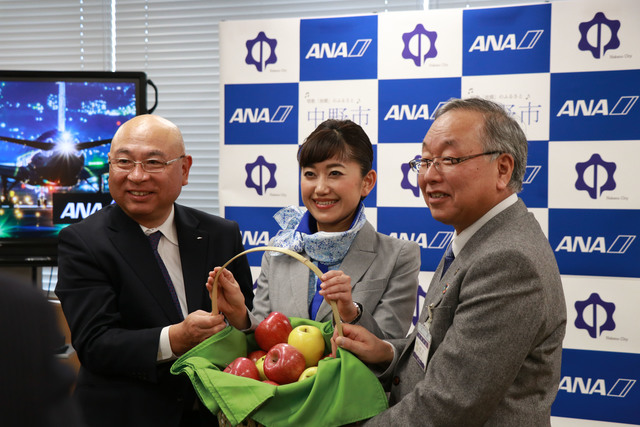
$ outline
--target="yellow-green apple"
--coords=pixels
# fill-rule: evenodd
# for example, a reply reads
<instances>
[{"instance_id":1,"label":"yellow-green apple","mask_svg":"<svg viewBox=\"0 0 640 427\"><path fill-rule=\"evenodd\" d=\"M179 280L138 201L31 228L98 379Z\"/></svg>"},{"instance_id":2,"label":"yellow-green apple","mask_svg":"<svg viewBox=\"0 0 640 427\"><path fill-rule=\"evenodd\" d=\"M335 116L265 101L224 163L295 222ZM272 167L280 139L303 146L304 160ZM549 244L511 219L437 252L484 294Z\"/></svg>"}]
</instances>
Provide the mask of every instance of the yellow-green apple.
<instances>
[{"instance_id":1,"label":"yellow-green apple","mask_svg":"<svg viewBox=\"0 0 640 427\"><path fill-rule=\"evenodd\" d=\"M306 368L302 373L297 381L301 381L307 378L313 377L317 372L318 367L316 366L313 366Z\"/></svg>"},{"instance_id":2,"label":"yellow-green apple","mask_svg":"<svg viewBox=\"0 0 640 427\"><path fill-rule=\"evenodd\" d=\"M268 352L273 346L279 343L286 343L289 335L292 330L291 324L288 318L283 314L279 312L272 312L262 321L258 325L254 333L255 338L257 343L261 349Z\"/></svg>"},{"instance_id":3,"label":"yellow-green apple","mask_svg":"<svg viewBox=\"0 0 640 427\"><path fill-rule=\"evenodd\" d=\"M234 375L241 376L258 380L260 379L258 370L254 362L245 357L238 357L227 366L223 371Z\"/></svg>"},{"instance_id":4,"label":"yellow-green apple","mask_svg":"<svg viewBox=\"0 0 640 427\"><path fill-rule=\"evenodd\" d=\"M316 366L318 362L323 356L325 349L325 341L322 333L319 328L311 325L300 325L292 330L288 337L288 344L293 346L299 350L304 356L306 363L306 367Z\"/></svg>"},{"instance_id":5,"label":"yellow-green apple","mask_svg":"<svg viewBox=\"0 0 640 427\"><path fill-rule=\"evenodd\" d=\"M268 379L274 381L279 384L287 384L296 382L305 368L306 364L304 357L295 347L285 343L280 343L275 345L268 351L263 364L264 373Z\"/></svg>"},{"instance_id":6,"label":"yellow-green apple","mask_svg":"<svg viewBox=\"0 0 640 427\"><path fill-rule=\"evenodd\" d=\"M264 372L264 363L266 356L266 352L265 355L258 359L255 363L256 367L257 367L260 379L261 380L267 380L267 378Z\"/></svg>"}]
</instances>

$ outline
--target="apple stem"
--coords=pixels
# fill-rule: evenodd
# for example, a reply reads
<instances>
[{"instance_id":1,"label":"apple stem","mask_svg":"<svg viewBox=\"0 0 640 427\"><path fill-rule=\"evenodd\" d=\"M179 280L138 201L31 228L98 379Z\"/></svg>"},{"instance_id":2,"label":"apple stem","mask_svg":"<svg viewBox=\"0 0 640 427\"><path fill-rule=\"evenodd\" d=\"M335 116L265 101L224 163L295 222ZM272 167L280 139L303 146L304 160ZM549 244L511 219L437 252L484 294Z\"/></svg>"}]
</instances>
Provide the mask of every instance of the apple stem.
<instances>
[{"instance_id":1,"label":"apple stem","mask_svg":"<svg viewBox=\"0 0 640 427\"><path fill-rule=\"evenodd\" d=\"M248 253L259 251L273 251L282 253L290 256L304 264L318 276L316 277L321 277L323 274L319 268L308 259L297 253L288 249L284 248L268 246L263 246L261 247L255 247L244 251L238 254L225 263L215 276L210 296L212 304L212 314L218 314L217 295L217 287L218 277L224 268L237 258ZM334 320L339 336L343 336L342 323L339 314L336 302L334 301L330 301L330 305L332 310Z\"/></svg>"}]
</instances>

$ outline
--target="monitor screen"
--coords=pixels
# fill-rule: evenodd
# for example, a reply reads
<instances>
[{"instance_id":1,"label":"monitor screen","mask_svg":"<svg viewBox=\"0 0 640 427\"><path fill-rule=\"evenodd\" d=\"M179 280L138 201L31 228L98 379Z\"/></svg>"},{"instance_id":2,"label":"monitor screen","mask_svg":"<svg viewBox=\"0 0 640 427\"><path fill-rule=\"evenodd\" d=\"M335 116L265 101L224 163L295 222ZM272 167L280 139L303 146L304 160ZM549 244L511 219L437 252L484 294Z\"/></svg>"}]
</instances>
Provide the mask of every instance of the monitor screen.
<instances>
[{"instance_id":1,"label":"monitor screen","mask_svg":"<svg viewBox=\"0 0 640 427\"><path fill-rule=\"evenodd\" d=\"M29 264L56 265L57 235L61 229L71 223L79 221L111 202L107 185L108 171L107 157L112 136L120 125L136 115L146 113L146 74L141 72L90 72L0 71L0 264Z\"/></svg>"}]
</instances>

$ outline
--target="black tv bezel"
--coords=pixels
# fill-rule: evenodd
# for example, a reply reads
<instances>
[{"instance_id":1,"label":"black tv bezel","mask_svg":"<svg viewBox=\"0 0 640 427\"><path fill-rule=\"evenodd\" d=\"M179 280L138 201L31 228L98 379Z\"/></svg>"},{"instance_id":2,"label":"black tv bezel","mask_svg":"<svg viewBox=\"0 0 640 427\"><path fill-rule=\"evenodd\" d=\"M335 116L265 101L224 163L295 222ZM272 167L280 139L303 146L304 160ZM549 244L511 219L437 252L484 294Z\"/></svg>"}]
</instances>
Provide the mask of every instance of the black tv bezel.
<instances>
[{"instance_id":1,"label":"black tv bezel","mask_svg":"<svg viewBox=\"0 0 640 427\"><path fill-rule=\"evenodd\" d=\"M71 71L19 70L0 70L0 81L70 81L75 82L88 81L121 82L136 83L136 116L152 112L157 105L157 89L155 103L150 110L147 105L147 86L151 85L155 90L155 85L148 79L145 72L135 71ZM57 266L57 237L39 237L35 238L17 237L10 238L0 238L0 266Z\"/></svg>"}]
</instances>

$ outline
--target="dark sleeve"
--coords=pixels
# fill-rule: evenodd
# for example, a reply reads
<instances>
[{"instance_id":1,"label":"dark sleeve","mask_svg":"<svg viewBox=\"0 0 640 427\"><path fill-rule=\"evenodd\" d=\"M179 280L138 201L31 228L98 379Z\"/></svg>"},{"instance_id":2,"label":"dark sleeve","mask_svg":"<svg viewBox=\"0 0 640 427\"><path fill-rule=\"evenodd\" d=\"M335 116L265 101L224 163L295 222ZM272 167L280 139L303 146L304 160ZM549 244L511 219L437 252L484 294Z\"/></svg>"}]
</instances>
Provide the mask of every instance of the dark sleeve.
<instances>
[{"instance_id":1,"label":"dark sleeve","mask_svg":"<svg viewBox=\"0 0 640 427\"><path fill-rule=\"evenodd\" d=\"M0 425L43 426L76 426L81 425L78 412L70 397L75 375L69 366L62 364L53 354L64 342L52 310L45 298L30 284L12 276L2 275L0 279L0 339L2 343L0 378Z\"/></svg>"},{"instance_id":2,"label":"dark sleeve","mask_svg":"<svg viewBox=\"0 0 640 427\"><path fill-rule=\"evenodd\" d=\"M73 345L84 368L103 375L123 375L138 379L157 381L158 372L157 357L158 345L161 328L170 324L148 293L147 289L139 283L139 277L111 247L96 243L108 240L103 236L96 237L94 229L80 229L70 226L60 231L58 250L58 281L55 292L61 302L63 310L71 331Z\"/></svg>"}]
</instances>

